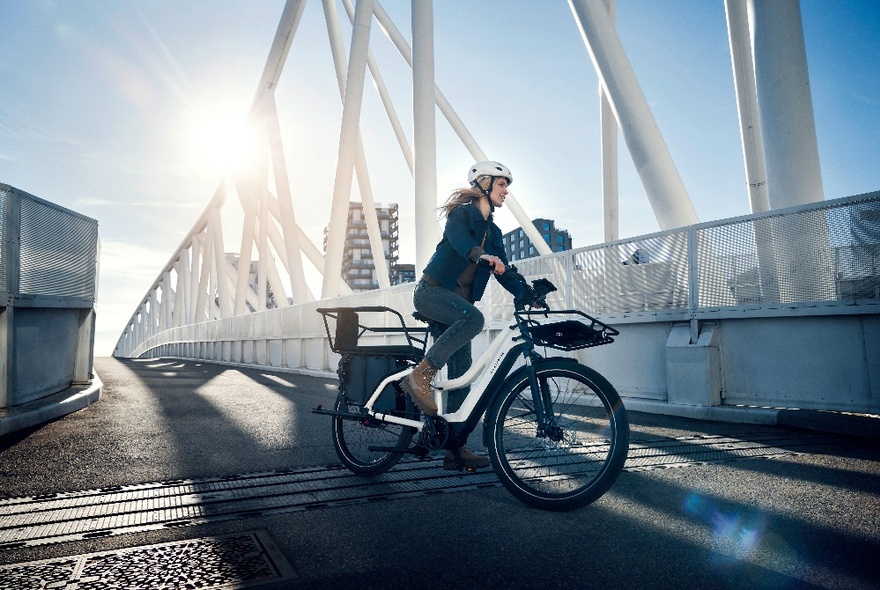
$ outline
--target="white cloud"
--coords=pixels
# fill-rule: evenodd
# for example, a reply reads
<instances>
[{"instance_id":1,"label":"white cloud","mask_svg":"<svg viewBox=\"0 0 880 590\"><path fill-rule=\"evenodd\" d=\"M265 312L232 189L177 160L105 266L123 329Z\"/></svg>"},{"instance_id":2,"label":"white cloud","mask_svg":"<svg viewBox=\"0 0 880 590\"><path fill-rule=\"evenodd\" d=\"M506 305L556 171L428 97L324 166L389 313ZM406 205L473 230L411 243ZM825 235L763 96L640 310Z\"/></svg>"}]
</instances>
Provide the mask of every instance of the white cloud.
<instances>
[{"instance_id":1,"label":"white cloud","mask_svg":"<svg viewBox=\"0 0 880 590\"><path fill-rule=\"evenodd\" d=\"M140 280L146 277L150 277L150 281L158 275L170 257L169 250L165 249L161 250L129 242L102 239L101 246L100 271L102 277L120 277Z\"/></svg>"}]
</instances>

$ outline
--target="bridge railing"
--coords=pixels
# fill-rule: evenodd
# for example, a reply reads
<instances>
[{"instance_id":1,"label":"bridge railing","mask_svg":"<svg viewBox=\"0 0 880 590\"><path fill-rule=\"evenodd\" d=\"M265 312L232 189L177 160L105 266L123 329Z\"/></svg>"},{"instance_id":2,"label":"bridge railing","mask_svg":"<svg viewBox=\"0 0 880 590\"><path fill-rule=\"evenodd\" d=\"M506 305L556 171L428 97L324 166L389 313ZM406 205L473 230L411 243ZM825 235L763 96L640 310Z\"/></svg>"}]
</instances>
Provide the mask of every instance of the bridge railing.
<instances>
[{"instance_id":1,"label":"bridge railing","mask_svg":"<svg viewBox=\"0 0 880 590\"><path fill-rule=\"evenodd\" d=\"M616 323L695 320L772 315L858 314L880 309L880 191L862 195L713 222L514 262L522 274L533 277L556 276L555 283L562 288L550 297L554 304L574 307ZM512 309L499 286L488 289L487 305L496 319L509 319Z\"/></svg>"},{"instance_id":2,"label":"bridge railing","mask_svg":"<svg viewBox=\"0 0 880 590\"><path fill-rule=\"evenodd\" d=\"M615 345L576 353L607 376L628 400L699 406L737 405L793 407L880 412L880 254L880 196L880 192L720 221L514 262L526 278L548 277L560 289L548 297L553 307L578 308L622 328ZM386 305L409 317L413 285L407 285L168 329L139 339L149 331L132 323L120 339L115 356L163 356L324 374L335 371L339 357L330 350L317 306ZM492 280L479 306L488 320L475 345L477 349L513 316L511 296ZM158 297L151 296L150 314L166 315ZM157 319L142 315L132 322L153 326Z\"/></svg>"},{"instance_id":3,"label":"bridge railing","mask_svg":"<svg viewBox=\"0 0 880 590\"><path fill-rule=\"evenodd\" d=\"M526 277L549 277L560 289L548 298L554 305L577 308L614 323L630 323L707 320L775 315L824 315L873 313L880 308L880 192L702 224L513 262ZM197 326L202 332L212 326L261 324L264 313L278 315L279 309L219 320L207 321L153 334L138 325L155 323L152 318L136 316L120 338L115 356L139 356L147 353L173 335ZM408 294L413 287L405 285L384 290L355 294L333 299L332 304L397 306L407 312L411 307ZM509 320L513 310L509 296L493 281L480 304L489 323ZM157 304L152 314L166 318L175 298L150 297ZM322 333L321 323L301 319L295 325ZM294 306L310 317L309 309L331 304L326 301ZM301 333L285 331L292 338Z\"/></svg>"},{"instance_id":4,"label":"bridge railing","mask_svg":"<svg viewBox=\"0 0 880 590\"><path fill-rule=\"evenodd\" d=\"M48 396L74 385L84 385L90 381L92 370L98 255L98 222L4 184L0 184L0 352L0 411Z\"/></svg>"}]
</instances>

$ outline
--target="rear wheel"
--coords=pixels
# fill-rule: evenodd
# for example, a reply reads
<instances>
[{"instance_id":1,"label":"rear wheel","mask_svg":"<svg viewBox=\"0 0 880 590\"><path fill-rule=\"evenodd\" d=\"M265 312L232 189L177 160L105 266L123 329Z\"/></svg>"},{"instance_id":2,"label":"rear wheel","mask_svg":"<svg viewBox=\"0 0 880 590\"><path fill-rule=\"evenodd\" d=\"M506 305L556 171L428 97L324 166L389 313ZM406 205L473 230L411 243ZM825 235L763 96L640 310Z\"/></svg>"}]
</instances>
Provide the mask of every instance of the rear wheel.
<instances>
[{"instance_id":1,"label":"rear wheel","mask_svg":"<svg viewBox=\"0 0 880 590\"><path fill-rule=\"evenodd\" d=\"M594 370L574 362L558 359L549 359L538 364L536 368L537 378L545 399L551 404L553 418L540 434L528 375L523 371L506 382L496 404L488 417L490 436L488 441L489 455L499 479L514 496L528 505L545 510L571 510L593 502L608 490L622 470L628 452L629 428L626 413L618 394L611 384Z\"/></svg>"},{"instance_id":2,"label":"rear wheel","mask_svg":"<svg viewBox=\"0 0 880 590\"><path fill-rule=\"evenodd\" d=\"M366 414L362 404L352 402L340 393L337 398L334 410L351 414L361 414L361 419L351 419L334 416L332 420L332 438L337 455L345 466L354 473L362 475L375 475L385 472L396 464L402 456L403 452L387 450L394 448L402 449L407 448L415 432L413 428L379 421ZM395 401L395 409L391 412L415 420L419 419L418 411L396 383L388 386L394 389Z\"/></svg>"}]
</instances>

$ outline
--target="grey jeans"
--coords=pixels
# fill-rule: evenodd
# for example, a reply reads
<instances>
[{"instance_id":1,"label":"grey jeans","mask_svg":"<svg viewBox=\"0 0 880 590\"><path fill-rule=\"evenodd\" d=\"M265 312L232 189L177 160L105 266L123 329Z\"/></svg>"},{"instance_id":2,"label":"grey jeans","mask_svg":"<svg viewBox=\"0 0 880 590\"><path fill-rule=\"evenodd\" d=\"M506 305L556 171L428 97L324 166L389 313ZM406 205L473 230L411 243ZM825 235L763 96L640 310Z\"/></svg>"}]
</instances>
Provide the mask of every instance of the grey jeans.
<instances>
[{"instance_id":1,"label":"grey jeans","mask_svg":"<svg viewBox=\"0 0 880 590\"><path fill-rule=\"evenodd\" d=\"M447 376L451 379L463 375L470 367L472 362L471 341L483 328L484 318L481 312L472 304L450 290L420 281L414 291L413 300L415 309L423 315L446 326L437 337L425 356L434 366L441 368L448 363ZM448 411L455 411L460 405L469 392L469 387L448 391Z\"/></svg>"}]
</instances>

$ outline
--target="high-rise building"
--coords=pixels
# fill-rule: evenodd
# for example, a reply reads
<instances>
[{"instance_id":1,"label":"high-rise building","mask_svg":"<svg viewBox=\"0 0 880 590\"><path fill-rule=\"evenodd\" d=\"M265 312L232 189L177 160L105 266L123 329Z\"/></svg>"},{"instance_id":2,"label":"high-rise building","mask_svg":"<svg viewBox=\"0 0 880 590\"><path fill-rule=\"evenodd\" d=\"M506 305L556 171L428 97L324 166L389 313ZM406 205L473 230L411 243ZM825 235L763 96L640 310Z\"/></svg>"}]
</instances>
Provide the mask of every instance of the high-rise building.
<instances>
[{"instance_id":1,"label":"high-rise building","mask_svg":"<svg viewBox=\"0 0 880 590\"><path fill-rule=\"evenodd\" d=\"M538 253L534 245L524 230L520 228L503 235L503 243L507 257L510 262L536 256ZM556 228L554 220L540 218L532 220L533 225L541 234L545 241L553 252L559 252L572 249L572 239L567 230Z\"/></svg>"},{"instance_id":2,"label":"high-rise building","mask_svg":"<svg viewBox=\"0 0 880 590\"><path fill-rule=\"evenodd\" d=\"M342 276L348 285L355 291L365 291L379 289L379 283L375 263L370 245L369 237L362 202L350 202L345 238L345 242L342 266ZM393 277L392 270L398 261L398 205L393 203L386 207L377 204L376 209L383 249L389 274ZM324 248L326 253L329 228L325 227Z\"/></svg>"},{"instance_id":3,"label":"high-rise building","mask_svg":"<svg viewBox=\"0 0 880 590\"><path fill-rule=\"evenodd\" d=\"M391 269L391 285L397 285L416 281L416 273L414 264L395 264Z\"/></svg>"}]
</instances>

